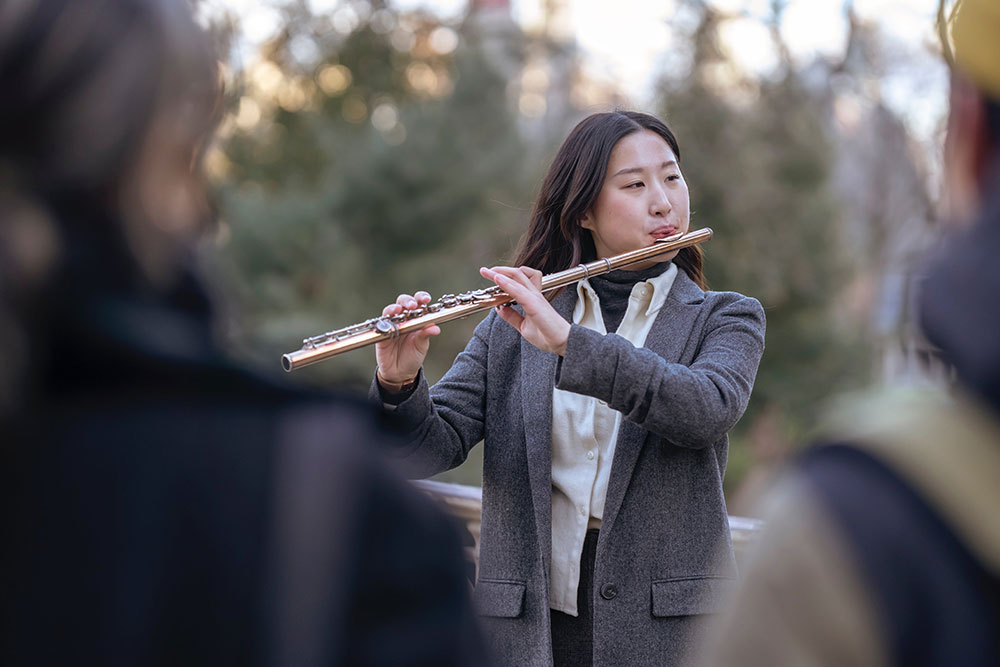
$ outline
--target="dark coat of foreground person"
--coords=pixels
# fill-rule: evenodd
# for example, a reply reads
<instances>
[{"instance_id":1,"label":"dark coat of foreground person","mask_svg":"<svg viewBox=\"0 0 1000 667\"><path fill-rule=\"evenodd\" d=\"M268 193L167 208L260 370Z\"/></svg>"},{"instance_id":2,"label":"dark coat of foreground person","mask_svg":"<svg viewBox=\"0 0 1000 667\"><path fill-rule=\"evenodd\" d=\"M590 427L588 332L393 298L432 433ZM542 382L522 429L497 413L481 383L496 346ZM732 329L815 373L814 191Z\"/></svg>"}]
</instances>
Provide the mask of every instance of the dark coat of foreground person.
<instances>
[{"instance_id":1,"label":"dark coat of foreground person","mask_svg":"<svg viewBox=\"0 0 1000 667\"><path fill-rule=\"evenodd\" d=\"M827 440L796 461L774 495L764 531L733 608L707 646L703 664L713 666L953 666L974 667L1000 664L1000 483L1000 178L1000 8L994 0L963 0L946 27L954 53L945 162L952 228L940 251L926 261L918 306L922 330L954 371L955 385L945 390L901 388L867 397L834 422Z\"/></svg>"},{"instance_id":2,"label":"dark coat of foreground person","mask_svg":"<svg viewBox=\"0 0 1000 667\"><path fill-rule=\"evenodd\" d=\"M65 296L46 376L39 378L45 399L20 415L4 438L0 488L4 545L0 553L0 662L5 665L75 664L334 665L478 665L477 640L456 532L448 519L387 471L372 455L376 442L389 439L377 413L367 405L277 387L222 362L212 346L206 319L189 307L199 300L195 292L170 295L178 304L123 290L90 290L91 278L81 277Z\"/></svg>"},{"instance_id":3,"label":"dark coat of foreground person","mask_svg":"<svg viewBox=\"0 0 1000 667\"><path fill-rule=\"evenodd\" d=\"M375 409L344 398L278 386L229 363L216 346L205 281L197 279L197 247L215 220L200 168L220 113L219 71L210 41L191 18L188 3L176 0L26 0L0 3L0 578L0 665L422 665L483 665L457 532L445 516L374 457L391 438Z\"/></svg>"}]
</instances>

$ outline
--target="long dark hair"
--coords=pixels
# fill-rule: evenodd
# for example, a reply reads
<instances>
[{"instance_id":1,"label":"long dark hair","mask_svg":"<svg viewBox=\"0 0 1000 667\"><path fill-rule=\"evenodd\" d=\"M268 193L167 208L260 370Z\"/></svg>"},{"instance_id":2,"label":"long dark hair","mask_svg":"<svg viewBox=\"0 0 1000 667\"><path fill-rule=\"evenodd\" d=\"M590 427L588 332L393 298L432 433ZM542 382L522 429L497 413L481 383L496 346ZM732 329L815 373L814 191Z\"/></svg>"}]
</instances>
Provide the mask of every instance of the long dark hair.
<instances>
[{"instance_id":1,"label":"long dark hair","mask_svg":"<svg viewBox=\"0 0 1000 667\"><path fill-rule=\"evenodd\" d=\"M592 209L604 184L608 163L613 149L622 138L637 131L650 130L661 136L680 161L680 150L675 136L665 123L650 115L630 110L592 114L575 126L558 151L547 173L530 219L528 230L521 240L514 264L530 266L547 274L598 259L591 234L579 224L585 214ZM709 289L703 271L703 255L699 246L681 249L673 261L702 289Z\"/></svg>"}]
</instances>

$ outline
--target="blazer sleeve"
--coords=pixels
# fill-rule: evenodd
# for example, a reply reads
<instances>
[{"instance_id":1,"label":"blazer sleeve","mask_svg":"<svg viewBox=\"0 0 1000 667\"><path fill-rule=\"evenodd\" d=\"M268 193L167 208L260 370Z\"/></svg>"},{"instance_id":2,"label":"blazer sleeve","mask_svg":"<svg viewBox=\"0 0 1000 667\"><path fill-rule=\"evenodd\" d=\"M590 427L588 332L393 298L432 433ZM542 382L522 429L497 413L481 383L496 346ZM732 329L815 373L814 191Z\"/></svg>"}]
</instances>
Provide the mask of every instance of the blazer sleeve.
<instances>
[{"instance_id":1,"label":"blazer sleeve","mask_svg":"<svg viewBox=\"0 0 1000 667\"><path fill-rule=\"evenodd\" d=\"M492 311L476 328L466 348L458 355L449 371L431 389L422 371L413 393L393 409L397 422L407 435L404 446L396 450L396 454L407 458L406 473L412 477L427 477L456 467L465 461L471 448L483 439L486 407L488 341L496 316ZM368 395L381 403L378 381L374 379Z\"/></svg>"},{"instance_id":2,"label":"blazer sleeve","mask_svg":"<svg viewBox=\"0 0 1000 667\"><path fill-rule=\"evenodd\" d=\"M557 369L557 388L599 398L633 422L678 446L700 448L712 446L735 425L746 409L764 346L765 319L763 309L756 299L732 293L720 293L702 327L692 333L703 337L691 365L670 363L651 350L636 347L623 337L612 334L605 335L578 325L572 326L565 354Z\"/></svg>"}]
</instances>

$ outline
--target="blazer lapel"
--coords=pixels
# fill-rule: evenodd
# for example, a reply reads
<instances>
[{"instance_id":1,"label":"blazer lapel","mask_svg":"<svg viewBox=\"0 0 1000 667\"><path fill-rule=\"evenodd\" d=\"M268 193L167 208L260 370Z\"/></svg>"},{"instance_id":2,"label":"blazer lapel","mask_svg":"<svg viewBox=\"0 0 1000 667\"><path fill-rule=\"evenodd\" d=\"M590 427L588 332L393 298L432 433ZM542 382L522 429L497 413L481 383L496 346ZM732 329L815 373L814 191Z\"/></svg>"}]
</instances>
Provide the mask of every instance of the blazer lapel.
<instances>
[{"instance_id":1,"label":"blazer lapel","mask_svg":"<svg viewBox=\"0 0 1000 667\"><path fill-rule=\"evenodd\" d=\"M643 345L670 363L678 363L690 337L704 298L704 293L683 271L679 270L668 297L658 313ZM602 523L601 540L610 532L628 487L640 452L649 433L633 422L621 419L609 480Z\"/></svg>"},{"instance_id":2,"label":"blazer lapel","mask_svg":"<svg viewBox=\"0 0 1000 667\"><path fill-rule=\"evenodd\" d=\"M545 575L548 581L551 553L551 479L552 401L557 355L539 350L522 337L521 342L521 379L528 473L538 539ZM575 289L569 287L553 299L552 306L570 322L576 299Z\"/></svg>"}]
</instances>

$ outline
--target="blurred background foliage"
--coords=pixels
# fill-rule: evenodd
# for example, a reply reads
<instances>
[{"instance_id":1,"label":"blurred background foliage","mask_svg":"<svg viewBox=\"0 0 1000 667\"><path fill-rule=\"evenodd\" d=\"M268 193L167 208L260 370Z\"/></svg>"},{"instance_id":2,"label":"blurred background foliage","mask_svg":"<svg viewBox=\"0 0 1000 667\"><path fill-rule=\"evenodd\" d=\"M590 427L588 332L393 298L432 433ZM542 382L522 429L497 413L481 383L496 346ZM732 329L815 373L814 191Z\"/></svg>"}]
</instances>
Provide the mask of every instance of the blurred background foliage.
<instances>
[{"instance_id":1,"label":"blurred background foliage","mask_svg":"<svg viewBox=\"0 0 1000 667\"><path fill-rule=\"evenodd\" d=\"M436 297L485 285L477 268L510 259L549 160L572 125L590 112L626 105L620 89L586 78L573 38L553 29L526 33L512 20L506 1L472 1L462 19L446 21L427 11L403 11L381 1L342 0L333 13L318 13L302 0L278 4L282 28L252 59L231 48L240 17L216 14L215 27L228 50L229 112L208 161L221 213L220 227L207 256L224 281L230 311L224 329L234 354L277 372L280 354L297 348L302 338L375 316L402 291L426 290ZM773 1L768 26L781 61L767 76L747 74L718 40L730 16L703 1L680 1L674 57L661 75L648 110L665 118L680 139L682 167L692 194L692 228L711 225L717 235L706 247L707 274L713 289L734 290L760 298L768 315L767 348L749 410L734 432L727 488L733 513L750 513L752 500L781 460L813 436L826 398L882 380L914 373L927 351L913 331L908 308L917 258L935 234L927 169L905 127L870 84L886 49L876 28L851 16L849 41L842 58L793 63L777 29L783 3ZM296 373L294 379L364 394L370 382L375 360L370 347ZM439 378L466 343L479 316L445 325L425 365L429 381ZM443 479L479 484L481 457L477 447L470 461Z\"/></svg>"}]
</instances>

